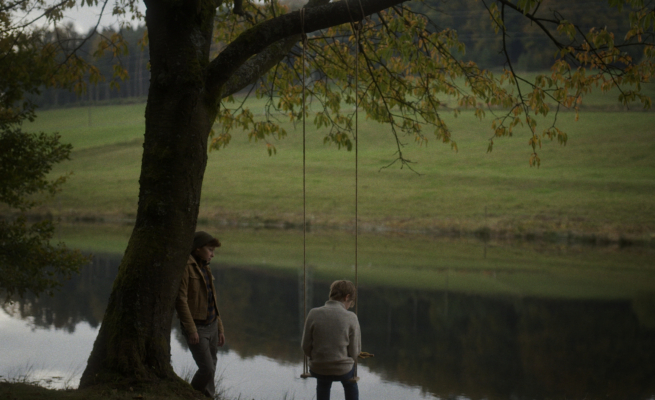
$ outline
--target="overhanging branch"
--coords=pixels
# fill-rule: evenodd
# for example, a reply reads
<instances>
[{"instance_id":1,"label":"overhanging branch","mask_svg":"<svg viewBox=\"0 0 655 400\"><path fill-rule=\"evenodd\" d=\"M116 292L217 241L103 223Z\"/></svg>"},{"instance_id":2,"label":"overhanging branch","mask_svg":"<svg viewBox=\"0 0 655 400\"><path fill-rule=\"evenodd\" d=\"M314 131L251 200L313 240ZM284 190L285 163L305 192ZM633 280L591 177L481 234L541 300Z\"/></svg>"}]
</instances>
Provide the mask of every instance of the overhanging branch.
<instances>
[{"instance_id":1,"label":"overhanging branch","mask_svg":"<svg viewBox=\"0 0 655 400\"><path fill-rule=\"evenodd\" d=\"M405 2L406 0L347 0L305 8L304 25L302 27L300 11L292 12L264 22L246 31L224 49L210 64L208 68L207 89L209 95L216 100L221 95L224 87L250 58L263 52L272 45L291 37L299 35L303 32L307 33L354 21L359 21L365 17L395 5ZM233 78L242 82L252 81L252 77L244 70L243 78ZM272 61L273 50L270 55L261 57ZM322 0L315 0L311 4L326 3ZM230 88L235 88L240 85L230 83ZM263 70L253 68L250 64L250 71ZM269 68L276 64L272 63Z\"/></svg>"},{"instance_id":2,"label":"overhanging branch","mask_svg":"<svg viewBox=\"0 0 655 400\"><path fill-rule=\"evenodd\" d=\"M230 78L223 86L221 90L221 97L226 97L235 93L256 82L258 78L279 63L284 56L289 53L295 44L301 39L301 35L294 35L273 44L244 63Z\"/></svg>"},{"instance_id":3,"label":"overhanging branch","mask_svg":"<svg viewBox=\"0 0 655 400\"><path fill-rule=\"evenodd\" d=\"M224 84L221 91L221 97L224 98L233 94L256 82L259 78L276 65L288 54L296 43L301 40L301 35L295 35L279 41L273 44L247 61L230 77L229 81ZM310 0L305 6L305 8L315 7L329 3L330 0Z\"/></svg>"}]
</instances>

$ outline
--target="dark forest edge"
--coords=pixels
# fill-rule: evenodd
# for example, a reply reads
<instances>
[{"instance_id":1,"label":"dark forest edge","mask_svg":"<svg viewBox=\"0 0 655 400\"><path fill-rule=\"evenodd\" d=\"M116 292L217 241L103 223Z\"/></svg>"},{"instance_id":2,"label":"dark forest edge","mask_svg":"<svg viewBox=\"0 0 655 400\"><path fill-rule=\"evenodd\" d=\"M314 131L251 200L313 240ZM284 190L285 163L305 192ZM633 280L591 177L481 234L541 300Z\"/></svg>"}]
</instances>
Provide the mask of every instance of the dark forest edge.
<instances>
[{"instance_id":1,"label":"dark forest edge","mask_svg":"<svg viewBox=\"0 0 655 400\"><path fill-rule=\"evenodd\" d=\"M59 27L58 35L65 38L70 46L81 45L80 51L85 61L97 68L102 76L110 78L89 84L86 93L80 94L64 89L43 88L41 95L29 97L41 109L102 104L129 101L140 98L145 99L150 79L147 49L147 31L144 25L84 33L75 31L72 25ZM476 0L464 0L457 2L444 2L436 6L424 3L409 5L418 12L427 16L433 24L432 29L448 27L458 32L460 41L465 45L466 52L464 56L486 69L499 70L505 66L507 60L503 54L496 50L502 46L502 37L495 33L492 24L479 22L490 17ZM554 55L552 44L547 36L540 34L538 27L517 15L512 15L507 23L511 28L507 45L510 59L522 74L546 70L551 67ZM610 6L605 2L600 2L592 7L583 7L565 0L550 0L547 6L564 14L572 21L581 21L581 29L587 29L600 20L612 21L607 28L621 38L630 30L626 11L620 12ZM123 53L117 58L108 51L101 54L95 52L99 42L121 34L121 40L112 45L122 47ZM124 77L113 77L113 67L117 60L125 70ZM292 9L296 9L301 2L291 0L286 2ZM580 109L585 110L591 108L583 104ZM632 51L638 57L639 53ZM613 18L607 19L611 14Z\"/></svg>"}]
</instances>

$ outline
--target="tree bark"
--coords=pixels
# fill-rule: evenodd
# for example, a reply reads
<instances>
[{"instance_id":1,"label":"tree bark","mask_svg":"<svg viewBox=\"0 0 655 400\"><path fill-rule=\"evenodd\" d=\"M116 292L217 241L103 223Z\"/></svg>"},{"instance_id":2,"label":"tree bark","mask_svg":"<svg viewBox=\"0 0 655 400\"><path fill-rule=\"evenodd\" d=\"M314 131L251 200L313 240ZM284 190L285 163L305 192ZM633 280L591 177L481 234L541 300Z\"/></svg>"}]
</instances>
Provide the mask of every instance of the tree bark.
<instances>
[{"instance_id":1,"label":"tree bark","mask_svg":"<svg viewBox=\"0 0 655 400\"><path fill-rule=\"evenodd\" d=\"M205 95L204 84L215 11L212 2L198 2L196 7L189 7L188 2L175 7L172 2L149 1L146 17L150 40L151 81L146 112L146 122L137 219L119 270L99 333L80 383L81 387L128 377L138 380L167 379L175 377L170 361L170 330L175 298L185 263L190 251L196 223L207 156L208 135L217 112L216 102Z\"/></svg>"},{"instance_id":2,"label":"tree bark","mask_svg":"<svg viewBox=\"0 0 655 400\"><path fill-rule=\"evenodd\" d=\"M327 4L327 0L311 0L309 6L316 6L305 15L303 28L298 11L257 25L239 37L210 63L209 54L216 8L220 0L196 0L178 1L146 0L146 22L149 34L151 77L146 110L146 127L136 222L118 272L99 333L80 383L81 388L103 383L178 379L170 363L170 331L175 299L196 226L207 155L208 136L218 111L218 104L226 89L231 93L264 73L286 54L293 42L285 39L313 30L361 19L363 10L369 14L402 2L398 0L353 0Z\"/></svg>"}]
</instances>

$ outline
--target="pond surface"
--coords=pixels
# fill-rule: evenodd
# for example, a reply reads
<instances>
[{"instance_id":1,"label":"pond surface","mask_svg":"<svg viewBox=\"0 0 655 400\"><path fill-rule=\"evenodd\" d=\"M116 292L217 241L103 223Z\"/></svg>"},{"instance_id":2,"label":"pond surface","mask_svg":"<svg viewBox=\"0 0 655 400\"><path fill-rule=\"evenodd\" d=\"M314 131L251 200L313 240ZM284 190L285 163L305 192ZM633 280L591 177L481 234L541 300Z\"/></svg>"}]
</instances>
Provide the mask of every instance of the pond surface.
<instances>
[{"instance_id":1,"label":"pond surface","mask_svg":"<svg viewBox=\"0 0 655 400\"><path fill-rule=\"evenodd\" d=\"M363 350L376 355L360 364L360 394L368 399L655 399L655 291L645 291L643 270L634 286L641 288L629 296L592 297L582 298L482 293L449 290L448 286L431 289L378 284L364 285L360 288L359 318L362 329ZM299 345L303 321L302 275L300 270L221 264L220 257L213 267L220 299L220 308L226 328L227 345L220 351L218 366L222 389L229 398L255 399L314 398L314 380L301 380L302 354ZM0 308L0 375L11 380L27 374L29 380L40 380L54 387L76 387L95 339L121 258L121 254L96 254L93 263L65 285L55 297L28 298ZM171 341L172 361L176 372L182 376L192 374L196 368L174 318ZM309 271L307 303L309 307L321 306L326 299L330 280L322 279ZM332 399L343 399L342 390L335 385Z\"/></svg>"}]
</instances>

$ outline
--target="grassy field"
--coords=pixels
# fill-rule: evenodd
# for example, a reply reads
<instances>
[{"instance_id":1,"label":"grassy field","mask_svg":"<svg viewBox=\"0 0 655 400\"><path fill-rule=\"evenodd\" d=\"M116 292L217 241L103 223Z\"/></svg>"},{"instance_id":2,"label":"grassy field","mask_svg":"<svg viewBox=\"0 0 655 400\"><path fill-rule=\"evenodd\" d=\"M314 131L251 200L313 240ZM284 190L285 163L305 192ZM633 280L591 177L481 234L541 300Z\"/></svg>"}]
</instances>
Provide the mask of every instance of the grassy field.
<instances>
[{"instance_id":1,"label":"grassy field","mask_svg":"<svg viewBox=\"0 0 655 400\"><path fill-rule=\"evenodd\" d=\"M481 232L509 236L573 236L614 241L624 238L649 243L655 235L655 112L610 112L588 111L575 123L573 113L561 113L558 118L559 126L569 133L569 142L565 147L548 141L540 151L541 168L530 168L527 163L531 150L527 145L528 133L519 131L511 138L497 140L493 153L486 153L490 130L488 120L478 122L471 113L464 112L457 119L445 114L459 148L458 153L435 140L420 148L408 137L402 151L405 157L413 161L412 168L384 167L394 160L395 144L388 127L368 121L361 122L359 158L359 220L363 230L419 231L445 234ZM55 174L73 172L62 193L39 209L68 219L129 220L135 216L144 126L144 104L43 110L28 130L59 131L64 141L74 144L73 160L57 167ZM287 124L288 137L275 143L277 155L269 157L263 144L249 142L246 134L236 133L228 148L210 153L204 185L200 217L203 222L219 222L230 225L300 224L302 220L302 137L300 128ZM316 226L350 227L355 223L355 154L322 143L325 132L310 128L307 134L307 217ZM262 106L254 103L255 112Z\"/></svg>"}]
</instances>

